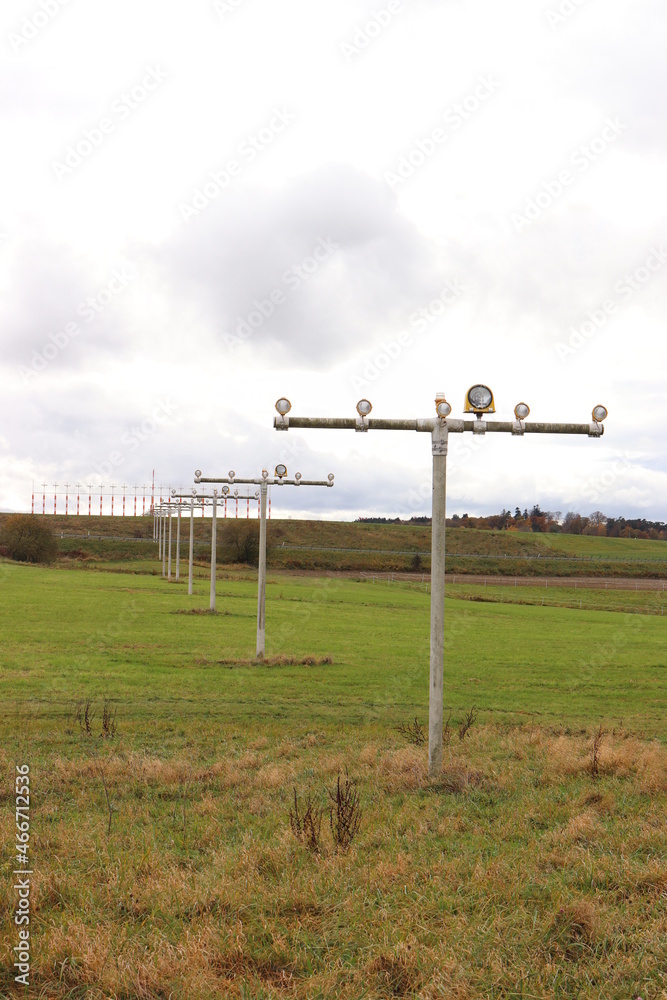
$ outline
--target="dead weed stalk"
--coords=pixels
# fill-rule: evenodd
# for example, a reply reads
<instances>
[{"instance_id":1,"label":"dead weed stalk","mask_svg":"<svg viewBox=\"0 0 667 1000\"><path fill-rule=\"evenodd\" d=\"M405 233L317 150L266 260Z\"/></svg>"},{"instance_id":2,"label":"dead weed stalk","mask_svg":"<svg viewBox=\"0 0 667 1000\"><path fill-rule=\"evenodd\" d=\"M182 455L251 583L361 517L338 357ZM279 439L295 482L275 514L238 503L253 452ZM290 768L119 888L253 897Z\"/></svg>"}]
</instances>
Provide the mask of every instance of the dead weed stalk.
<instances>
[{"instance_id":1,"label":"dead weed stalk","mask_svg":"<svg viewBox=\"0 0 667 1000\"><path fill-rule=\"evenodd\" d=\"M294 808L289 810L289 816L290 826L295 837L311 851L316 854L320 854L320 836L323 811L312 802L310 791L307 795L304 812L300 811L296 788L294 788Z\"/></svg>"},{"instance_id":2,"label":"dead weed stalk","mask_svg":"<svg viewBox=\"0 0 667 1000\"><path fill-rule=\"evenodd\" d=\"M341 787L341 774L337 775L337 785L333 792L328 792L331 803L330 808L330 825L335 848L344 851L348 850L354 837L359 830L361 819L361 810L356 781L350 779L346 768L344 783Z\"/></svg>"}]
</instances>

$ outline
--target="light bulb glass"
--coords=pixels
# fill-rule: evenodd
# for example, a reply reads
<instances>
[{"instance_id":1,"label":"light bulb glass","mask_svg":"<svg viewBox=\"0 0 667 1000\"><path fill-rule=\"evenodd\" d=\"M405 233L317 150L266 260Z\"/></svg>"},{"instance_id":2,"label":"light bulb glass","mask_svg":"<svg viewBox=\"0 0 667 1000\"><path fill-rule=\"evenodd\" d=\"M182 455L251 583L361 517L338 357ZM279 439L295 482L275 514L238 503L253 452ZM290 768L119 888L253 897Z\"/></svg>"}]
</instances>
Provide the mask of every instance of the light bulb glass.
<instances>
[{"instance_id":1,"label":"light bulb glass","mask_svg":"<svg viewBox=\"0 0 667 1000\"><path fill-rule=\"evenodd\" d=\"M356 407L359 414L363 417L369 415L372 410L372 404L366 399L362 399L357 403Z\"/></svg>"},{"instance_id":2,"label":"light bulb glass","mask_svg":"<svg viewBox=\"0 0 667 1000\"><path fill-rule=\"evenodd\" d=\"M530 412L530 408L526 403L520 403L516 405L514 412L517 420L525 420L529 416Z\"/></svg>"},{"instance_id":3,"label":"light bulb glass","mask_svg":"<svg viewBox=\"0 0 667 1000\"><path fill-rule=\"evenodd\" d=\"M599 405L594 408L592 413L593 419L597 422L601 422L605 420L608 415L607 409L603 405Z\"/></svg>"},{"instance_id":4,"label":"light bulb glass","mask_svg":"<svg viewBox=\"0 0 667 1000\"><path fill-rule=\"evenodd\" d=\"M278 413L283 416L287 414L291 409L291 402L286 398L281 398L276 401L275 407Z\"/></svg>"},{"instance_id":5,"label":"light bulb glass","mask_svg":"<svg viewBox=\"0 0 667 1000\"><path fill-rule=\"evenodd\" d=\"M484 409L490 406L493 397L489 388L483 385L476 385L471 388L468 393L468 400L473 407L479 409Z\"/></svg>"}]
</instances>

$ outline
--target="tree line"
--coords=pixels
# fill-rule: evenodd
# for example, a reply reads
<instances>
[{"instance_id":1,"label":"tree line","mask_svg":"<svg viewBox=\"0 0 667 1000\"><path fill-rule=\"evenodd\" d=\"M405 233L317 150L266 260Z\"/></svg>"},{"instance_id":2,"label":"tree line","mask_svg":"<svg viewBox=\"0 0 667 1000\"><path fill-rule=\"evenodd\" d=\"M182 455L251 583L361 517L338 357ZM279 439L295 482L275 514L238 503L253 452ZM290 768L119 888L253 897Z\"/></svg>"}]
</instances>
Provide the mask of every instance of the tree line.
<instances>
[{"instance_id":1,"label":"tree line","mask_svg":"<svg viewBox=\"0 0 667 1000\"><path fill-rule=\"evenodd\" d=\"M530 532L547 532L594 536L667 540L667 523L660 521L653 521L641 518L608 517L599 509L586 516L574 512L544 511L536 504L531 508L522 510L517 506L513 512L504 508L500 513L479 517L455 514L446 520L447 527L453 527ZM396 524L431 524L431 517L419 516L407 520L378 517L361 517L356 520L363 523Z\"/></svg>"}]
</instances>

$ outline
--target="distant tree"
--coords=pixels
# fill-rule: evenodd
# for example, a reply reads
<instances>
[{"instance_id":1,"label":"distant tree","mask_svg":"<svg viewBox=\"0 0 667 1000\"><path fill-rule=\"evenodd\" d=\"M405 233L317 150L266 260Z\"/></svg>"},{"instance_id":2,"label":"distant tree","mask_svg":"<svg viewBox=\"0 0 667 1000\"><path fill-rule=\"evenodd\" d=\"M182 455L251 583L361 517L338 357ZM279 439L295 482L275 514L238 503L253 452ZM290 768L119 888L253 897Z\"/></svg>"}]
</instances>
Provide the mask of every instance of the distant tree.
<instances>
[{"instance_id":1,"label":"distant tree","mask_svg":"<svg viewBox=\"0 0 667 1000\"><path fill-rule=\"evenodd\" d=\"M18 514L8 517L4 523L0 536L0 544L10 558L18 562L41 563L51 563L58 555L58 546L56 540L46 522L32 514L22 515Z\"/></svg>"},{"instance_id":2,"label":"distant tree","mask_svg":"<svg viewBox=\"0 0 667 1000\"><path fill-rule=\"evenodd\" d=\"M233 518L228 520L224 525L222 536L223 541L231 550L232 556L236 562L257 565L259 550L259 524L255 519Z\"/></svg>"},{"instance_id":3,"label":"distant tree","mask_svg":"<svg viewBox=\"0 0 667 1000\"><path fill-rule=\"evenodd\" d=\"M581 535L588 523L588 518L582 517L580 515L573 512L568 512L565 516L563 523L563 531L570 534Z\"/></svg>"}]
</instances>

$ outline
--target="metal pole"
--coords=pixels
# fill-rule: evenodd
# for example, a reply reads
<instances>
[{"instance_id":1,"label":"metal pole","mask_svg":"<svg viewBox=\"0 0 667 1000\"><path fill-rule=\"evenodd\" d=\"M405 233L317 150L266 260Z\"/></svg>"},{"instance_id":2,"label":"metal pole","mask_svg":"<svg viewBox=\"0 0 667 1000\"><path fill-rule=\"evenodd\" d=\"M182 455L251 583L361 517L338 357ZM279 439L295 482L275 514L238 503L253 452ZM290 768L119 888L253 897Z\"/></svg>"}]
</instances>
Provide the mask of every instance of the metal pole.
<instances>
[{"instance_id":1,"label":"metal pole","mask_svg":"<svg viewBox=\"0 0 667 1000\"><path fill-rule=\"evenodd\" d=\"M266 580L266 519L267 497L267 483L263 481L260 485L260 529L259 552L258 587L257 636L256 655L258 659L263 657L265 653L265 602Z\"/></svg>"},{"instance_id":2,"label":"metal pole","mask_svg":"<svg viewBox=\"0 0 667 1000\"><path fill-rule=\"evenodd\" d=\"M213 613L216 609L216 558L217 554L216 550L217 542L217 491L214 491L212 503L212 517L211 540L211 569L210 592L210 609Z\"/></svg>"},{"instance_id":3,"label":"metal pole","mask_svg":"<svg viewBox=\"0 0 667 1000\"><path fill-rule=\"evenodd\" d=\"M190 515L190 526L189 549L189 565L188 588L188 595L193 595L193 561L194 509L194 497L191 502Z\"/></svg>"},{"instance_id":4,"label":"metal pole","mask_svg":"<svg viewBox=\"0 0 667 1000\"><path fill-rule=\"evenodd\" d=\"M166 543L165 545L166 537L165 539L166 531L166 521L165 523L166 514L163 507L162 514L162 577L165 578L166 576Z\"/></svg>"},{"instance_id":5,"label":"metal pole","mask_svg":"<svg viewBox=\"0 0 667 1000\"><path fill-rule=\"evenodd\" d=\"M171 581L172 561L172 516L171 505L168 508L168 566L167 579Z\"/></svg>"},{"instance_id":6,"label":"metal pole","mask_svg":"<svg viewBox=\"0 0 667 1000\"><path fill-rule=\"evenodd\" d=\"M175 578L178 582L180 578L180 543L181 521L181 506L179 501L177 513L177 527L176 550L176 561Z\"/></svg>"},{"instance_id":7,"label":"metal pole","mask_svg":"<svg viewBox=\"0 0 667 1000\"><path fill-rule=\"evenodd\" d=\"M429 777L433 778L440 774L442 767L442 753L444 646L446 495L446 466L448 443L448 432L444 421L435 426L432 433L433 471L432 494L431 608L429 703Z\"/></svg>"}]
</instances>

